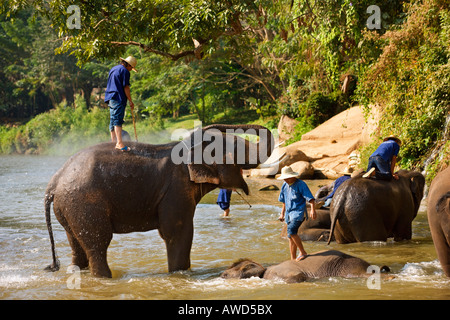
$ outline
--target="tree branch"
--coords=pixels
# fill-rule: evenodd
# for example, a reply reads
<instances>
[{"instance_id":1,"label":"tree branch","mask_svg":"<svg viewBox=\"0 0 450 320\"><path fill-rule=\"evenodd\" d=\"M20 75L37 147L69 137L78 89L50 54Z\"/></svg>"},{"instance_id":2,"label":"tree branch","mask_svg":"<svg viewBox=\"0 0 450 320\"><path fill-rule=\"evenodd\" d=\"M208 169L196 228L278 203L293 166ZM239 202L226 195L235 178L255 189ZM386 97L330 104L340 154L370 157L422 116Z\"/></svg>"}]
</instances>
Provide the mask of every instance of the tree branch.
<instances>
[{"instance_id":1,"label":"tree branch","mask_svg":"<svg viewBox=\"0 0 450 320\"><path fill-rule=\"evenodd\" d=\"M119 42L117 41L110 41L111 44L119 46L127 46L131 45L141 47L144 51L145 52L149 52L164 56L169 58L175 61L183 57L191 55L195 56L195 54L194 50L192 50L182 51L176 54L172 54L158 50L157 50L142 43L134 41Z\"/></svg>"}]
</instances>

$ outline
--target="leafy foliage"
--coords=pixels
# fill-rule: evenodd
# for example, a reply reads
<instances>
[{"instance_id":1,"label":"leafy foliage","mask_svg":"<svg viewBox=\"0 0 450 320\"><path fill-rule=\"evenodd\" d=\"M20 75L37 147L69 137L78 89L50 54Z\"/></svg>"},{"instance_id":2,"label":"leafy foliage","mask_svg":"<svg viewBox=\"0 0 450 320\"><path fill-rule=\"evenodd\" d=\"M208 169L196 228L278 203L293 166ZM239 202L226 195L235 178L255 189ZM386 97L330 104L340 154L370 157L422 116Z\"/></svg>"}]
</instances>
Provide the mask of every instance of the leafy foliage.
<instances>
[{"instance_id":1,"label":"leafy foliage","mask_svg":"<svg viewBox=\"0 0 450 320\"><path fill-rule=\"evenodd\" d=\"M0 63L0 79L5 84L0 90L0 113L18 116L32 116L64 101L71 107L74 92L92 92L92 88L105 86L107 71L120 57L131 54L137 57L139 73L132 75L132 94L138 109L141 122L162 123L162 118L194 113L204 122L228 121L242 115L249 119L259 118L273 123L282 113L298 118L297 138L341 110L355 103L379 105L382 113L378 137L395 133L403 140L401 166L409 168L418 167L433 150L447 142L444 127L450 104L449 86L450 26L449 2L445 0L383 0L376 3L381 11L381 29L367 29L368 7L374 3L370 0L337 0L323 1L301 0L232 0L222 1L188 0L171 1L165 0L78 1L68 0L5 0L0 3ZM4 148L17 151L29 142L37 149L46 147L33 142L52 138L56 133L37 122L28 124L30 128L1 128L3 140L14 138L15 147ZM81 17L81 28L72 28L67 22L72 13L67 10L70 5L79 5ZM87 113L106 112L89 94L84 94ZM59 131L70 124L42 118ZM353 87L341 93L344 79L354 78ZM377 146L375 142L363 152L368 154ZM64 109L57 107L58 116L65 118Z\"/></svg>"},{"instance_id":2,"label":"leafy foliage","mask_svg":"<svg viewBox=\"0 0 450 320\"><path fill-rule=\"evenodd\" d=\"M421 167L423 162L431 153L436 143L443 138L444 127L446 116L450 111L450 66L449 62L450 54L450 9L448 1L428 0L409 4L407 19L402 24L375 40L383 47L383 51L376 63L366 73L358 90L362 101L378 103L384 114L380 123L380 136L391 134L396 134L402 139L403 143L401 150L401 165L406 168Z\"/></svg>"}]
</instances>

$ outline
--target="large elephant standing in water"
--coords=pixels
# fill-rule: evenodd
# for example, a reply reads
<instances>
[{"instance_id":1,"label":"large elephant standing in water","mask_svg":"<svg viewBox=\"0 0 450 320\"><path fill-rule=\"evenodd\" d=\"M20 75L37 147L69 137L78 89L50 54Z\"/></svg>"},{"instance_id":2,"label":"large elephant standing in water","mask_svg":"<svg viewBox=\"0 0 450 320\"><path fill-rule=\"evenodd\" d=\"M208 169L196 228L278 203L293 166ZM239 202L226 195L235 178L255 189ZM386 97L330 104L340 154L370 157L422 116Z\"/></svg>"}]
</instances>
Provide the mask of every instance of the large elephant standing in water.
<instances>
[{"instance_id":1,"label":"large elephant standing in water","mask_svg":"<svg viewBox=\"0 0 450 320\"><path fill-rule=\"evenodd\" d=\"M433 240L438 257L445 274L450 278L450 167L449 167L438 174L433 180L431 184L428 196L428 220Z\"/></svg>"},{"instance_id":2,"label":"large elephant standing in water","mask_svg":"<svg viewBox=\"0 0 450 320\"><path fill-rule=\"evenodd\" d=\"M190 253L193 236L193 219L196 206L203 196L217 187L224 188L240 188L248 195L248 187L242 176L242 169L250 169L267 160L273 150L274 142L273 137L269 130L261 126L253 125L213 125L196 130L183 140L163 145L152 145L140 143L129 143L132 149L129 153L115 150L113 143L100 144L83 150L71 157L52 178L47 187L45 198L45 212L52 248L53 264L47 268L54 271L59 269L50 222L50 207L52 202L55 215L65 230L72 250L72 264L82 268L90 267L91 274L100 277L112 277L107 261L107 249L114 233L125 233L157 229L166 244L169 271L185 270L190 267ZM230 133L257 134L260 139L258 143L254 143Z\"/></svg>"},{"instance_id":3,"label":"large elephant standing in water","mask_svg":"<svg viewBox=\"0 0 450 320\"><path fill-rule=\"evenodd\" d=\"M336 192L331 203L330 213L331 221L331 227L330 238L333 234L337 243L346 243L370 241L385 241L392 236L397 241L411 239L412 235L412 221L416 216L419 209L425 183L425 179L420 172L400 170L398 174L399 180L384 181L364 178L358 176L344 182Z\"/></svg>"}]
</instances>

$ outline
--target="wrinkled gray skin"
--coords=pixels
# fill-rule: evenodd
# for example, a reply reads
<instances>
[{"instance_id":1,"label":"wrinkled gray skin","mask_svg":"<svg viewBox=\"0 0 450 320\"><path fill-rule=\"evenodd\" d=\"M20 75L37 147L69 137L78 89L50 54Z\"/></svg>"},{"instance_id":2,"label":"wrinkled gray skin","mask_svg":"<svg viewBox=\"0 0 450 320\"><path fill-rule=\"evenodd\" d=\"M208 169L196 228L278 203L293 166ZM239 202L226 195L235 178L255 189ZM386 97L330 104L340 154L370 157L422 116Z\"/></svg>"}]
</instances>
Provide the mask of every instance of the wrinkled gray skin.
<instances>
[{"instance_id":1,"label":"wrinkled gray skin","mask_svg":"<svg viewBox=\"0 0 450 320\"><path fill-rule=\"evenodd\" d=\"M54 242L50 220L50 212L51 202L56 217L65 230L72 250L72 264L83 269L89 267L92 275L99 277L111 277L111 272L107 262L107 249L114 233L140 232L157 229L166 244L169 271L185 270L190 267L190 253L193 236L193 219L196 206L203 196L215 188L240 188L248 195L248 187L241 174L241 169L253 168L268 158L273 150L274 142L270 131L260 132L265 127L246 125L235 126L227 125L215 125L203 128L204 139L196 140L195 135L199 133L198 129L182 141L161 145L154 145L130 142L131 152L124 152L115 149L113 143L100 144L83 150L71 157L52 178L47 187L45 199L45 210L52 248L53 262L47 269L53 271L59 270L59 266L54 248ZM174 164L174 155L181 155L194 161L198 151L204 150L223 138L223 158L209 164L204 163ZM256 129L261 134L259 143L255 144L234 135L223 133L228 129ZM238 144L245 146L245 158L242 164L237 164L237 157L243 153L235 152ZM260 148L266 153L249 152L249 146Z\"/></svg>"},{"instance_id":2,"label":"wrinkled gray skin","mask_svg":"<svg viewBox=\"0 0 450 320\"><path fill-rule=\"evenodd\" d=\"M449 167L438 174L433 180L430 187L428 195L428 218L430 229L437 254L445 274L450 278L450 167Z\"/></svg>"},{"instance_id":3,"label":"wrinkled gray skin","mask_svg":"<svg viewBox=\"0 0 450 320\"><path fill-rule=\"evenodd\" d=\"M248 259L242 259L235 263L221 274L221 278L249 278L253 276L268 279L281 279L289 283L297 283L305 281L312 278L335 277L364 277L369 276L367 269L370 264L362 259L352 256L336 250L326 250L310 254L304 259L300 261L288 260L276 265L270 266L267 269L255 262ZM386 266L383 270L389 270Z\"/></svg>"},{"instance_id":4,"label":"wrinkled gray skin","mask_svg":"<svg viewBox=\"0 0 450 320\"><path fill-rule=\"evenodd\" d=\"M385 181L355 177L344 182L335 193L330 207L331 227L331 232L337 243L347 243L369 241L385 241L392 236L395 241L408 240L412 237L412 222L417 214L423 194L425 179L420 172L401 170L398 172L399 180Z\"/></svg>"}]
</instances>

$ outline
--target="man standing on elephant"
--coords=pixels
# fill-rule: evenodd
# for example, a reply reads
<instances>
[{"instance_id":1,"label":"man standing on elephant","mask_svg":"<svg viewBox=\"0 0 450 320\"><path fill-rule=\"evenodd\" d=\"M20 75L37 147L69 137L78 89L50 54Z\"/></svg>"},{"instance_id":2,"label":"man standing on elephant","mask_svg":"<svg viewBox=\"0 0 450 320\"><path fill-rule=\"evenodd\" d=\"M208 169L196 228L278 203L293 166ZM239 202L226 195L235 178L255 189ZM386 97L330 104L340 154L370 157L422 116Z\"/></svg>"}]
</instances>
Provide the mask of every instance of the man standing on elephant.
<instances>
[{"instance_id":1,"label":"man standing on elephant","mask_svg":"<svg viewBox=\"0 0 450 320\"><path fill-rule=\"evenodd\" d=\"M396 181L399 179L398 175L394 173L394 169L397 161L397 157L401 146L401 140L397 137L392 135L385 138L383 142L370 157L368 166L367 173L363 175L363 178L370 178L375 174L376 179L385 180L391 180L393 177Z\"/></svg>"},{"instance_id":2,"label":"man standing on elephant","mask_svg":"<svg viewBox=\"0 0 450 320\"><path fill-rule=\"evenodd\" d=\"M315 200L308 187L305 182L297 178L299 174L294 172L290 166L282 167L281 176L276 179L285 181L282 186L278 200L284 204L279 218L280 221L286 220L287 226L287 233L289 240L291 259L299 261L305 259L307 255L300 238L297 233L300 226L307 216L306 204L307 200L311 205L310 217L314 220L316 219ZM296 255L298 247L300 253L298 257Z\"/></svg>"},{"instance_id":3,"label":"man standing on elephant","mask_svg":"<svg viewBox=\"0 0 450 320\"><path fill-rule=\"evenodd\" d=\"M122 139L122 126L127 100L130 102L131 112L134 110L134 104L131 97L130 90L130 70L137 72L135 68L137 62L135 58L130 56L125 59L120 58L120 64L112 68L109 73L106 91L105 94L105 103L109 102L110 112L110 133L112 142L116 142L115 148L124 151L130 151L131 149L123 144Z\"/></svg>"}]
</instances>

